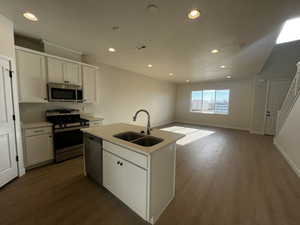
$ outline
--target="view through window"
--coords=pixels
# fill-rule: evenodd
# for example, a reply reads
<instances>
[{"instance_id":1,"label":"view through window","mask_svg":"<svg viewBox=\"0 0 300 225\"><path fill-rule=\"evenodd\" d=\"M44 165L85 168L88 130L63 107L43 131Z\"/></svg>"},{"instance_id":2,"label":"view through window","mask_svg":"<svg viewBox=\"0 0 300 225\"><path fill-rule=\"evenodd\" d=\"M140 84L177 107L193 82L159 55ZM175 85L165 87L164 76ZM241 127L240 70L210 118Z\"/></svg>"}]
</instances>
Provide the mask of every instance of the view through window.
<instances>
[{"instance_id":1,"label":"view through window","mask_svg":"<svg viewBox=\"0 0 300 225\"><path fill-rule=\"evenodd\" d=\"M212 114L225 114L223 115L229 114L229 104L230 92L229 88L224 90L204 90L192 91L191 98L191 110L192 112L196 112Z\"/></svg>"}]
</instances>

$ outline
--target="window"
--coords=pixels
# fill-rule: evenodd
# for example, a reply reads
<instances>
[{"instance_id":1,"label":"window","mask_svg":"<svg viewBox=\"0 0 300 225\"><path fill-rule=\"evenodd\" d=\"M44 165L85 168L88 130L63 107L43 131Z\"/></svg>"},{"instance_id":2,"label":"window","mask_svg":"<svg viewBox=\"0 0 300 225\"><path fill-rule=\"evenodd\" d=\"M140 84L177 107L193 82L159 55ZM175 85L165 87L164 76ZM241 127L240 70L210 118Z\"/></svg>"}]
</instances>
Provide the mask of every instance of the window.
<instances>
[{"instance_id":1,"label":"window","mask_svg":"<svg viewBox=\"0 0 300 225\"><path fill-rule=\"evenodd\" d=\"M192 91L191 98L191 112L195 112L211 114L222 114L226 115L229 114L229 102L230 92L229 88L224 90L208 90Z\"/></svg>"},{"instance_id":2,"label":"window","mask_svg":"<svg viewBox=\"0 0 300 225\"><path fill-rule=\"evenodd\" d=\"M291 19L286 21L277 39L276 44L278 44L300 40L300 28L299 30L300 22L300 17L298 18Z\"/></svg>"}]
</instances>

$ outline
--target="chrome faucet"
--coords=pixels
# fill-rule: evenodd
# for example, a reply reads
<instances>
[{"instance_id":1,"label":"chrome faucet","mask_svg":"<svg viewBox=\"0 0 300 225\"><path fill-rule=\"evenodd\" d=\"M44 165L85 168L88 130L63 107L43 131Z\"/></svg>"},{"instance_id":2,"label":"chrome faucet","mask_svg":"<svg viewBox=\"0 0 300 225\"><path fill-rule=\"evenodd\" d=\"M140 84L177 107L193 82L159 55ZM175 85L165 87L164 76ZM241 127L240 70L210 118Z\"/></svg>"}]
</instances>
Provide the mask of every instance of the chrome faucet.
<instances>
[{"instance_id":1,"label":"chrome faucet","mask_svg":"<svg viewBox=\"0 0 300 225\"><path fill-rule=\"evenodd\" d=\"M137 115L141 112L142 112L146 113L148 118L147 129L147 135L150 135L151 128L150 123L150 115L148 111L144 109L140 109L142 110L138 110L133 117L133 121L136 121Z\"/></svg>"}]
</instances>

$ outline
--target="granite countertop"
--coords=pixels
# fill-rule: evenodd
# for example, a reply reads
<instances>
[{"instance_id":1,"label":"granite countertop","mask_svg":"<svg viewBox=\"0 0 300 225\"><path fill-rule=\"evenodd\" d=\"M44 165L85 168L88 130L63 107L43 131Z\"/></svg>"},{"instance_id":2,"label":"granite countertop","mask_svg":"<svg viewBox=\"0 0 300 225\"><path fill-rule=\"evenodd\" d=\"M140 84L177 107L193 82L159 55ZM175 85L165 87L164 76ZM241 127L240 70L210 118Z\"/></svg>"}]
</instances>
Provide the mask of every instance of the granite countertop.
<instances>
[{"instance_id":1,"label":"granite countertop","mask_svg":"<svg viewBox=\"0 0 300 225\"><path fill-rule=\"evenodd\" d=\"M51 127L52 125L52 123L46 122L24 122L26 123L22 123L22 128L27 129L37 128L42 127Z\"/></svg>"},{"instance_id":2,"label":"granite countertop","mask_svg":"<svg viewBox=\"0 0 300 225\"><path fill-rule=\"evenodd\" d=\"M114 137L113 135L120 133L129 131L140 132L145 129L145 127L133 125L122 123L115 123L117 124L105 125L100 127L90 128L85 128L81 130L85 133L87 133L100 138L107 141L118 145L126 148L143 154L148 155L173 143L185 136L185 135L161 130L157 129L153 129L151 132L151 136L161 138L164 140L160 143L150 147L146 147L142 146Z\"/></svg>"}]
</instances>

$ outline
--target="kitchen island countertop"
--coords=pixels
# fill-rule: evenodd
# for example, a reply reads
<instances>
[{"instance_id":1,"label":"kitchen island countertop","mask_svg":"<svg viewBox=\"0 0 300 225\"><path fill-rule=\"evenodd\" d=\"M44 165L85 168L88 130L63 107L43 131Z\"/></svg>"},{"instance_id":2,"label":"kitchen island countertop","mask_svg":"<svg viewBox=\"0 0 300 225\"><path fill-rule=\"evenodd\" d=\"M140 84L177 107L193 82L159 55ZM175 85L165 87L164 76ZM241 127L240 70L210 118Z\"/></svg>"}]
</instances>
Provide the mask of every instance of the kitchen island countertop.
<instances>
[{"instance_id":1,"label":"kitchen island countertop","mask_svg":"<svg viewBox=\"0 0 300 225\"><path fill-rule=\"evenodd\" d=\"M173 143L185 136L186 135L170 132L164 131L157 129L153 128L150 135L156 137L163 139L163 141L153 146L149 147L142 146L114 137L114 135L124 132L131 131L140 133L141 131L145 131L145 127L139 126L123 123L114 123L116 124L105 125L100 127L90 128L86 128L82 129L83 132L100 138L107 141L118 145L137 152L143 154L148 155Z\"/></svg>"}]
</instances>

